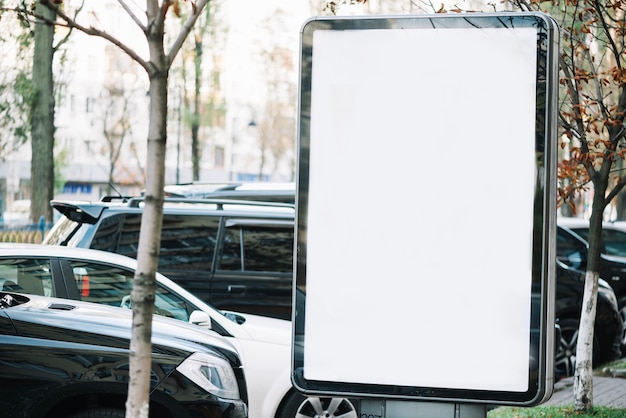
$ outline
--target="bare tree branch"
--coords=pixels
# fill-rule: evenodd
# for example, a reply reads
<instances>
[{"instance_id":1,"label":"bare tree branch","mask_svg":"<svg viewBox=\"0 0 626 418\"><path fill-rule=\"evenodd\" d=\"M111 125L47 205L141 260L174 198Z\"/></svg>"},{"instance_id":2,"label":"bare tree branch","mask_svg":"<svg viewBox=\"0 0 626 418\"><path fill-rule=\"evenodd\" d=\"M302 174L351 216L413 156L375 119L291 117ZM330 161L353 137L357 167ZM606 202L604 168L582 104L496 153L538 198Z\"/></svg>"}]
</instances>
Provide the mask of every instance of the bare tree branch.
<instances>
[{"instance_id":1,"label":"bare tree branch","mask_svg":"<svg viewBox=\"0 0 626 418\"><path fill-rule=\"evenodd\" d=\"M129 16L145 34L146 31L146 25L142 22L141 22L137 16L128 5L124 0L118 0L118 2L121 6L127 13Z\"/></svg>"},{"instance_id":2,"label":"bare tree branch","mask_svg":"<svg viewBox=\"0 0 626 418\"><path fill-rule=\"evenodd\" d=\"M64 21L64 23L52 22L50 23L76 29L88 35L101 37L119 48L145 69L149 74L151 71L151 67L149 63L143 59L132 49L105 31L97 29L93 27L86 27L77 23L62 11L54 4L47 0L40 0L43 5L55 11L58 16Z\"/></svg>"},{"instance_id":3,"label":"bare tree branch","mask_svg":"<svg viewBox=\"0 0 626 418\"><path fill-rule=\"evenodd\" d=\"M53 51L56 53L59 49L62 46L69 40L71 33L72 35L72 30L69 30L62 39L59 40L55 46L53 46ZM75 19L82 10L84 6L84 0L83 0L80 5L76 10L74 14Z\"/></svg>"},{"instance_id":4,"label":"bare tree branch","mask_svg":"<svg viewBox=\"0 0 626 418\"><path fill-rule=\"evenodd\" d=\"M193 8L192 12L187 19L177 37L172 45L168 54L167 53L168 63L172 63L174 59L178 53L188 35L193 27L201 12L209 0L200 0Z\"/></svg>"}]
</instances>

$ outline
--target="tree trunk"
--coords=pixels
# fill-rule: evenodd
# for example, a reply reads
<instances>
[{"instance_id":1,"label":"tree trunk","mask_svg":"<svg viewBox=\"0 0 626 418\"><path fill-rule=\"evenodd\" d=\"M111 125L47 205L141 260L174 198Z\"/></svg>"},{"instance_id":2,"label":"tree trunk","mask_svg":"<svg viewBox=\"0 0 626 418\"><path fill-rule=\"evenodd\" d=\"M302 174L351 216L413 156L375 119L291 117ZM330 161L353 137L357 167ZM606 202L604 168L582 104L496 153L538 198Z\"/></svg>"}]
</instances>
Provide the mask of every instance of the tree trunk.
<instances>
[{"instance_id":1,"label":"tree trunk","mask_svg":"<svg viewBox=\"0 0 626 418\"><path fill-rule=\"evenodd\" d=\"M594 325L596 310L597 291L599 274L593 272L587 271L585 279L583 302L580 321L576 353L576 366L574 384L574 406L577 411L584 411L593 408L593 374L592 370Z\"/></svg>"},{"instance_id":2,"label":"tree trunk","mask_svg":"<svg viewBox=\"0 0 626 418\"><path fill-rule=\"evenodd\" d=\"M156 57L157 51L163 51L162 44L158 46L153 45L154 39L151 44L153 62L158 63L160 69L150 73L150 122L148 135L147 178L145 193L145 203L142 218L137 256L137 270L135 275L131 297L133 305L133 329L130 350L130 374L129 391L126 406L126 418L147 418L149 409L152 320L156 284L155 273L157 269L161 235L163 211L166 138L167 90L167 70L166 59L163 53Z\"/></svg>"},{"instance_id":3,"label":"tree trunk","mask_svg":"<svg viewBox=\"0 0 626 418\"><path fill-rule=\"evenodd\" d=\"M616 198L616 221L622 221L626 220L626 193L619 193ZM624 172L625 165L623 159L618 159L615 163L617 168L616 172Z\"/></svg>"},{"instance_id":4,"label":"tree trunk","mask_svg":"<svg viewBox=\"0 0 626 418\"><path fill-rule=\"evenodd\" d=\"M594 329L596 312L601 244L601 236L603 213L606 203L604 196L606 192L606 183L598 176L594 182L594 194L590 224L588 245L587 267L578 336L576 354L576 367L574 381L574 406L577 411L585 411L593 408L593 351Z\"/></svg>"},{"instance_id":5,"label":"tree trunk","mask_svg":"<svg viewBox=\"0 0 626 418\"><path fill-rule=\"evenodd\" d=\"M37 223L42 215L48 223L52 223L52 210L50 203L54 196L54 96L52 64L54 51L53 45L54 35L54 27L46 23L36 23L34 31L33 81L34 94L31 106L30 122L31 128L31 195L30 218L31 223ZM54 21L55 12L37 1L36 14L43 17L49 21Z\"/></svg>"}]
</instances>

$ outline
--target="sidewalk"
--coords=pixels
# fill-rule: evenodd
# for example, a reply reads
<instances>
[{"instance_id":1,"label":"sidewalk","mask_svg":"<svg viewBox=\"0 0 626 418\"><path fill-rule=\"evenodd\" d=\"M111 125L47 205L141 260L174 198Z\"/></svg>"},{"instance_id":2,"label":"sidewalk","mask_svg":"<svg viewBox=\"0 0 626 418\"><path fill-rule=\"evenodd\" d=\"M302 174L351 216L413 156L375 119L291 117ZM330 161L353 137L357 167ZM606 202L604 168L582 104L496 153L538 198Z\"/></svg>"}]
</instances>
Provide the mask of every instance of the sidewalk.
<instances>
[{"instance_id":1,"label":"sidewalk","mask_svg":"<svg viewBox=\"0 0 626 418\"><path fill-rule=\"evenodd\" d=\"M617 408L626 408L626 374L616 373L614 377L593 376L593 406L603 406ZM540 406L573 405L573 388L574 378L570 377L561 380L555 384L552 396L549 400Z\"/></svg>"}]
</instances>

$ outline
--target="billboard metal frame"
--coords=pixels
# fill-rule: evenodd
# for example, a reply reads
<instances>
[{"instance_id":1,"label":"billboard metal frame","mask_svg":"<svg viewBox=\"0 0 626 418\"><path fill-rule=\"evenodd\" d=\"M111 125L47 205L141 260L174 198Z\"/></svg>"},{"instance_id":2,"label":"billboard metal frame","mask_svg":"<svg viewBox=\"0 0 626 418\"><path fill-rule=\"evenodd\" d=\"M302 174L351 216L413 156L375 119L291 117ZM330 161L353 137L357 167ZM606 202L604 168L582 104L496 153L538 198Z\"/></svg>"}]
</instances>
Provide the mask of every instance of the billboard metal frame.
<instances>
[{"instance_id":1,"label":"billboard metal frame","mask_svg":"<svg viewBox=\"0 0 626 418\"><path fill-rule=\"evenodd\" d=\"M550 397L553 388L556 200L556 115L558 80L558 27L552 18L542 13L476 13L460 14L311 18L302 27L299 101L297 207L294 268L292 381L297 390L309 394L425 401L499 404L532 406ZM494 325L477 324L476 334L483 339L469 343L478 348L466 359L463 346L456 347L459 356L440 366L441 381L423 357L451 349L438 328L447 328L454 318L425 317L418 306L446 298L436 280L464 287L458 301L474 299L490 306L482 317ZM467 267L469 278L437 270L441 263L434 239L467 243L463 260L485 260L484 252L508 245L518 250L509 260L493 260L493 269L482 272L484 265ZM482 359L483 369L459 367L460 372L474 376L457 376L447 369L465 365L480 356L480 344L497 346L509 331L501 326L509 317L517 329L510 341L526 340L527 346L513 348L524 373L500 384L502 358ZM431 229L428 243L417 244L419 231L432 227L426 224L449 223L451 218L434 219L440 206L447 217L455 205L461 218L469 206L457 206L460 187L477 189L479 200L474 202L467 220L453 224L461 227L474 221L485 223L479 229L469 225L466 234L484 233L481 244L472 246L470 238L457 230ZM439 264L427 271L407 271L405 264L385 277L393 253L385 249L385 242L404 239L402 233L387 234L394 227L412 236L398 246L414 248L423 260L436 259ZM426 183L453 181L443 163L451 151L464 154L452 161L471 168L472 178L438 196ZM467 148L435 152L430 159L419 158L414 168L403 155L443 148L438 143L467 133ZM463 119L461 113L472 113L471 106L499 111L501 107L524 115L509 121L507 111L498 114L509 122L490 120L488 116ZM448 108L442 96L464 104L464 111L450 102L449 126L436 136L425 126ZM518 85L514 67L500 54L532 63L530 70L516 75L531 87ZM385 289L386 284L408 289L419 302L409 306L411 298L393 299L399 288ZM344 296L341 304L327 305L323 293L335 289ZM466 84L451 81L455 76L462 77L466 72L481 80L467 78L471 100L458 87ZM372 350L366 342L385 328L392 330ZM481 190L500 183L491 176L511 176L502 190ZM518 221L493 212L510 206ZM473 311L469 305L451 309L453 316ZM512 74L490 74L493 68L512 69ZM416 224L419 206L429 219ZM383 222L382 228L362 228L369 218L372 224ZM447 63L432 72L431 64L449 59ZM402 356L408 344L416 357ZM509 238L501 230L516 224ZM502 173L509 163L517 173ZM354 267L360 282L348 272ZM472 371L485 369L486 378ZM508 188L520 193L518 202ZM404 323L397 324L399 307ZM333 339L324 344L326 330ZM493 163L496 173L483 168ZM484 40L465 44L465 38ZM382 249L386 257L372 256ZM435 104L421 102L431 96ZM429 196L418 193L426 186ZM496 292L486 299L485 290ZM494 244L490 238L507 241ZM466 331L448 328L451 333Z\"/></svg>"}]
</instances>

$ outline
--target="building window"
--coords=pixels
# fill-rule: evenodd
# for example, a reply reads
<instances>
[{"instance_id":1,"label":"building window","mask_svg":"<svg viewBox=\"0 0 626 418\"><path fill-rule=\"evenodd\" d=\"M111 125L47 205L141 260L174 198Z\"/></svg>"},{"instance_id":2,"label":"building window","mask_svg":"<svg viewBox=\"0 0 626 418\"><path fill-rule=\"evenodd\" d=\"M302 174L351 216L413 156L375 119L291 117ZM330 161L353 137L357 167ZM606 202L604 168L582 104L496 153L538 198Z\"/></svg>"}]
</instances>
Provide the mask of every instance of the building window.
<instances>
[{"instance_id":1,"label":"building window","mask_svg":"<svg viewBox=\"0 0 626 418\"><path fill-rule=\"evenodd\" d=\"M220 146L216 146L214 151L215 159L214 161L215 167L222 168L224 167L225 153L224 147Z\"/></svg>"},{"instance_id":2,"label":"building window","mask_svg":"<svg viewBox=\"0 0 626 418\"><path fill-rule=\"evenodd\" d=\"M94 104L94 99L90 97L87 97L86 100L86 105L85 109L86 113L91 113L93 112Z\"/></svg>"}]
</instances>

